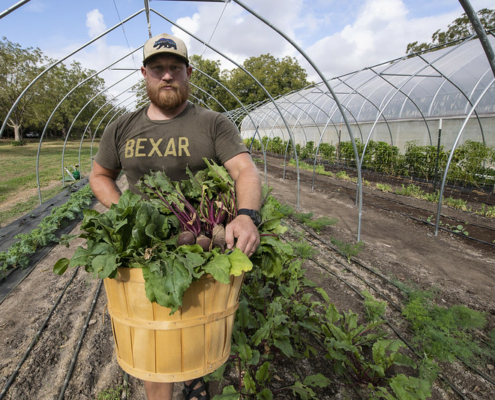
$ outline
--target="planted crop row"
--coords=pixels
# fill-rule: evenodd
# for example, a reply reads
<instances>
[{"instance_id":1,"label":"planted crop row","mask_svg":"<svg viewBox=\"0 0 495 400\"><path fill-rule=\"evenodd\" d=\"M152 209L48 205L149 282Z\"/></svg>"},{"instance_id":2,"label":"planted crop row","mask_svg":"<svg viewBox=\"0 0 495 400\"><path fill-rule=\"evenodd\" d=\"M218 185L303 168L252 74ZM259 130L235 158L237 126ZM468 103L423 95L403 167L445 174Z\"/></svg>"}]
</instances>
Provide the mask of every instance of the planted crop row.
<instances>
[{"instance_id":1,"label":"planted crop row","mask_svg":"<svg viewBox=\"0 0 495 400\"><path fill-rule=\"evenodd\" d=\"M71 221L81 217L84 209L88 208L92 201L93 194L88 184L82 189L71 194L68 200L65 204L53 209L50 215L43 218L38 227L28 233L15 235L15 239L20 239L15 243L6 251L0 252L0 272L17 267L27 267L29 263L29 257L39 249L52 243L57 243L61 240L55 235L57 230L66 226Z\"/></svg>"},{"instance_id":2,"label":"planted crop row","mask_svg":"<svg viewBox=\"0 0 495 400\"><path fill-rule=\"evenodd\" d=\"M360 140L356 138L356 146L359 154L362 159L362 168L381 173L404 177L416 177L427 181L440 180L446 167L451 151L445 151L444 146L419 146L416 141L407 142L404 154L400 153L399 148L384 142L370 140L363 157L364 145ZM495 149L483 143L469 140L455 149L447 177L448 183L469 186L491 185L495 184ZM317 150L314 141L308 141L305 146L296 145L297 157L303 160L313 160L318 153L318 157L332 164L337 163L353 167L357 165L352 142L342 142L337 146L322 142ZM264 147L267 151L282 155L286 153L291 154L293 150L290 141L285 141L277 137L270 140L266 135L262 139ZM261 142L255 139L251 147L259 152L262 148ZM244 139L247 145L251 145L251 139Z\"/></svg>"}]
</instances>

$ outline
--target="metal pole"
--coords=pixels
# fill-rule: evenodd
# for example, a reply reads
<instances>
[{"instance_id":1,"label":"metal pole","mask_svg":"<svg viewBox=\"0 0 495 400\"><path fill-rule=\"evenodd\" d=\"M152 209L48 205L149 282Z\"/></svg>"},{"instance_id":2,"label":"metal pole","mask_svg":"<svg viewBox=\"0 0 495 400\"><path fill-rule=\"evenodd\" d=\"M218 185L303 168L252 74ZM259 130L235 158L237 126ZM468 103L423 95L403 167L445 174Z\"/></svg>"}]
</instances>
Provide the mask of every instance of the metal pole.
<instances>
[{"instance_id":1,"label":"metal pole","mask_svg":"<svg viewBox=\"0 0 495 400\"><path fill-rule=\"evenodd\" d=\"M24 0L20 1L14 5L8 8L0 14L0 19L1 19L7 15L14 11L18 8L30 1L31 0Z\"/></svg>"},{"instance_id":2,"label":"metal pole","mask_svg":"<svg viewBox=\"0 0 495 400\"><path fill-rule=\"evenodd\" d=\"M359 199L358 222L357 242L360 240L362 213L362 200L361 167L360 159L350 124L344 112L344 110L333 90L323 74L312 60L294 41L258 14L238 0L232 0L236 3L278 33L283 37L306 59L321 78L323 82L327 87L333 98L343 118L352 141L354 153L358 163L358 172ZM296 163L297 161L297 155L296 157Z\"/></svg>"},{"instance_id":3,"label":"metal pole","mask_svg":"<svg viewBox=\"0 0 495 400\"><path fill-rule=\"evenodd\" d=\"M481 23L478 17L469 0L459 0L459 2L464 9L469 19L472 24L474 29L477 34L482 46L484 50L491 68L495 77L495 53L489 41L484 28Z\"/></svg>"},{"instance_id":4,"label":"metal pole","mask_svg":"<svg viewBox=\"0 0 495 400\"><path fill-rule=\"evenodd\" d=\"M439 194L439 198L437 211L437 215L435 227L435 236L437 236L439 228L441 211L442 201L443 194L449 168L456 148L461 135L465 128L469 120L475 109L484 96L491 88L495 81L495 79L489 83L474 104L470 111L466 117L464 122L453 144L445 169L441 187Z\"/></svg>"},{"instance_id":5,"label":"metal pole","mask_svg":"<svg viewBox=\"0 0 495 400\"><path fill-rule=\"evenodd\" d=\"M434 177L434 193L436 192L437 180L438 169L439 163L440 146L441 140L442 123L442 119L440 119L439 122L438 140L437 149L437 153L435 170Z\"/></svg>"},{"instance_id":6,"label":"metal pole","mask_svg":"<svg viewBox=\"0 0 495 400\"><path fill-rule=\"evenodd\" d=\"M142 9L106 31L89 41L85 44L51 65L44 70L34 79L30 83L23 91L16 100L9 111L6 117L0 130L0 138L1 138L8 120L13 112L17 107L20 101L27 91L45 74L53 68L86 47L125 23L140 14L145 9Z\"/></svg>"}]
</instances>

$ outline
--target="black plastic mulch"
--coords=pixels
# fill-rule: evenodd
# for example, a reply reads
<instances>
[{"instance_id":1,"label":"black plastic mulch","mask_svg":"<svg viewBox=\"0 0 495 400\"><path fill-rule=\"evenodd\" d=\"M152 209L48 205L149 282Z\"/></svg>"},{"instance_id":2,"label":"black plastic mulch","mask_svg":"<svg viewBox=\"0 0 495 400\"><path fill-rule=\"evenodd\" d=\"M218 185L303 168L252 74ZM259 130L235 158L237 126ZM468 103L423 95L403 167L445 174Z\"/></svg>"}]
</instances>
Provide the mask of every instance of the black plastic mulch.
<instances>
[{"instance_id":1,"label":"black plastic mulch","mask_svg":"<svg viewBox=\"0 0 495 400\"><path fill-rule=\"evenodd\" d=\"M20 239L15 239L16 235L29 233L37 227L43 218L51 214L54 207L58 207L66 203L72 193L81 189L88 183L88 179L85 178L73 184L65 190L54 197L45 202L29 213L4 227L0 228L0 251L6 251ZM51 250L57 243L52 243L42 248L35 253L31 255L28 267L24 268L17 268L7 271L4 275L0 275L0 304L5 298L34 268ZM55 235L60 238L61 235L69 233L80 221L79 218L68 222L68 225L56 231ZM95 205L97 200L92 200Z\"/></svg>"}]
</instances>

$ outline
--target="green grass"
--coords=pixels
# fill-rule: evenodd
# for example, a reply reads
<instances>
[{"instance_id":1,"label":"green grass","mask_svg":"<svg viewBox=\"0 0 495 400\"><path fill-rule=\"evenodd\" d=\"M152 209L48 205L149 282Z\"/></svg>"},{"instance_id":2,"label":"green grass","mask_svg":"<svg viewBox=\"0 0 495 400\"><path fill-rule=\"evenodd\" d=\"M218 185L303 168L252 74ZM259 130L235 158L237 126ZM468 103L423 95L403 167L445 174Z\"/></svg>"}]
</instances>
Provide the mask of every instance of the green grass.
<instances>
[{"instance_id":1,"label":"green grass","mask_svg":"<svg viewBox=\"0 0 495 400\"><path fill-rule=\"evenodd\" d=\"M11 140L3 139L0 143L0 192L0 211L3 204L13 197L30 189L34 189L31 194L16 202L0 212L0 225L4 225L28 213L39 205L39 197L37 192L36 163L38 148L38 141L29 141L23 146L11 146ZM43 201L46 201L63 190L62 181L62 156L64 141L59 139L52 141L45 141L41 146L39 162L39 178ZM67 142L64 157L64 166L68 167L79 163L79 154L80 140ZM91 141L85 140L81 149L81 170L83 177L88 175L90 170L90 153ZM100 143L95 141L92 153L94 157ZM66 173L66 185L72 182ZM60 185L54 186L54 181L60 182Z\"/></svg>"}]
</instances>

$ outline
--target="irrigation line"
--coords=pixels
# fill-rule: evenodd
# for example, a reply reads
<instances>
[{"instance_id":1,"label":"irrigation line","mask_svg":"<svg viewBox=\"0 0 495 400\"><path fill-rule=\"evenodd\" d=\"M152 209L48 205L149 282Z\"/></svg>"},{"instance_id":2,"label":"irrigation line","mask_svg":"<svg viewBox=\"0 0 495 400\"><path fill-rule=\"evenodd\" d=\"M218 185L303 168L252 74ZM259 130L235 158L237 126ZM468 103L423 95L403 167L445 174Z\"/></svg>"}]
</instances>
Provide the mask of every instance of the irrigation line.
<instances>
[{"instance_id":1,"label":"irrigation line","mask_svg":"<svg viewBox=\"0 0 495 400\"><path fill-rule=\"evenodd\" d=\"M325 266L316 260L312 258L307 259L311 261L345 284L353 291L357 294L364 300L365 300L364 296L360 292L344 279L336 274ZM419 353L404 337L387 319L383 318L385 322L393 331L419 359L421 359L421 355ZM438 378L445 382L451 389L463 399L467 399L457 387L456 387L446 378L439 373Z\"/></svg>"},{"instance_id":2,"label":"irrigation line","mask_svg":"<svg viewBox=\"0 0 495 400\"><path fill-rule=\"evenodd\" d=\"M91 318L95 308L101 289L104 280L100 280L96 291L95 296L92 302L91 308L86 318L85 324L83 330L81 334L68 371L66 375L65 381L62 389L58 398L59 400L63 400L70 378L74 369L81 346Z\"/></svg>"},{"instance_id":3,"label":"irrigation line","mask_svg":"<svg viewBox=\"0 0 495 400\"><path fill-rule=\"evenodd\" d=\"M441 217L451 219L460 223L466 224L466 225L478 227L484 229L491 230L495 231L495 228L490 227L473 223L467 222L456 217L452 217L441 213ZM374 197L394 202L398 204L403 205L419 210L425 211L429 211L429 210L402 202L399 200L392 199L382 196L377 195L375 194L368 194L368 196L370 195ZM462 212L465 212L472 215L477 215L482 216L482 215L467 211L462 210Z\"/></svg>"},{"instance_id":4,"label":"irrigation line","mask_svg":"<svg viewBox=\"0 0 495 400\"><path fill-rule=\"evenodd\" d=\"M307 229L308 228L299 222L291 218L291 220L295 222L316 239L323 243L329 248L334 251L340 254L339 250L334 246L313 232ZM366 266L363 264L358 260L353 257L350 257L352 261L357 263L365 269L373 274L374 274L382 279L388 283L394 286L399 289L400 289L400 287L389 279L383 275Z\"/></svg>"},{"instance_id":5,"label":"irrigation line","mask_svg":"<svg viewBox=\"0 0 495 400\"><path fill-rule=\"evenodd\" d=\"M41 334L62 298L70 284L72 283L80 267L77 267L72 276L65 286L51 310L40 328L33 339L23 358L19 363L9 379L3 390L0 394L0 400L4 397L10 387L15 379L21 367L26 360L29 354L35 345L38 341Z\"/></svg>"},{"instance_id":6,"label":"irrigation line","mask_svg":"<svg viewBox=\"0 0 495 400\"><path fill-rule=\"evenodd\" d=\"M435 227L436 225L430 222L412 216L404 213L381 206L371 203L367 201L363 201L363 205L368 205L377 208L382 209L389 212L395 213L425 224L430 225ZM467 239L474 241L491 246L491 247L495 247L495 243L487 242L470 236L464 235L466 234L456 232L452 230L439 226L438 230L442 230L447 232L461 237ZM334 185L342 188L349 189L345 186L339 185ZM472 225L477 227L484 228L483 226L476 225ZM356 197L348 195L352 199ZM376 196L374 197L384 198L380 196ZM419 208L421 209L428 212L428 210ZM492 230L490 227L486 229ZM282 169L278 167L274 168ZM445 216L447 218L451 217ZM402 203L406 205L408 204Z\"/></svg>"},{"instance_id":7,"label":"irrigation line","mask_svg":"<svg viewBox=\"0 0 495 400\"><path fill-rule=\"evenodd\" d=\"M397 306L366 280L351 270L343 263L330 254L334 260L343 266L347 270L352 273L367 285L374 289L377 293L395 307L397 311L401 312L401 308ZM356 293L365 301L364 297L360 292L344 279L328 269L328 268L313 258L308 259L347 285L350 289ZM398 337L419 357L421 357L414 348L403 336L388 320L384 318L385 321ZM464 364L488 382L495 386L495 382L489 377L481 371L467 362L461 359L458 359ZM296 223L302 227L305 231L329 247L330 249L335 251L340 254L340 252L334 247L330 245L324 240L309 230L297 221L291 219ZM400 289L396 284L392 282L387 278L369 268L354 258L350 259L367 270L383 279L387 282ZM444 380L463 398L462 393L458 392L454 386L443 377L439 375L440 378ZM308 242L313 243L313 242L306 238Z\"/></svg>"},{"instance_id":8,"label":"irrigation line","mask_svg":"<svg viewBox=\"0 0 495 400\"><path fill-rule=\"evenodd\" d=\"M26 272L26 273L19 282L18 282L6 293L4 297L0 299L0 305L2 304L12 291L28 277L32 272L35 268L37 264L43 260L49 254L49 250L59 244L58 242L52 242L47 245L37 250L46 252L40 259L36 261L36 264L30 267ZM76 219L72 224L68 225L65 229L69 228L67 232L71 232L77 225L81 220L80 218L76 218ZM6 278L17 268L21 267L16 267L6 274L5 277ZM1 396L0 399L1 400Z\"/></svg>"}]
</instances>

